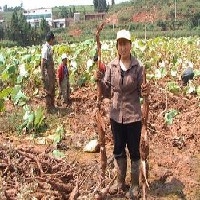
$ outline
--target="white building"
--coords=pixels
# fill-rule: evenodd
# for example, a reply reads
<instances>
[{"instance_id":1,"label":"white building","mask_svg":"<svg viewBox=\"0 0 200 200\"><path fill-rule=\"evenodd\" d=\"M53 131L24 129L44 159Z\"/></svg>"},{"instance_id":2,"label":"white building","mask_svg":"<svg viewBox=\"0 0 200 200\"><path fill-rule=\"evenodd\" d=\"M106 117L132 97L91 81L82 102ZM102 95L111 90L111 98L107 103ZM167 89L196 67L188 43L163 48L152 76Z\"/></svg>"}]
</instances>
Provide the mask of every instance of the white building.
<instances>
[{"instance_id":1,"label":"white building","mask_svg":"<svg viewBox=\"0 0 200 200\"><path fill-rule=\"evenodd\" d=\"M67 18L62 18L58 19L54 19L53 22L53 27L56 28L66 28L69 24L69 20L68 22Z\"/></svg>"},{"instance_id":2,"label":"white building","mask_svg":"<svg viewBox=\"0 0 200 200\"><path fill-rule=\"evenodd\" d=\"M52 8L41 8L39 9L33 9L25 11L24 12L23 14L26 18L27 22L30 22L31 26L39 26L39 24L41 20L41 19L45 19L51 27L53 24L53 19Z\"/></svg>"},{"instance_id":3,"label":"white building","mask_svg":"<svg viewBox=\"0 0 200 200\"><path fill-rule=\"evenodd\" d=\"M80 21L80 13L74 13L74 22Z\"/></svg>"}]
</instances>

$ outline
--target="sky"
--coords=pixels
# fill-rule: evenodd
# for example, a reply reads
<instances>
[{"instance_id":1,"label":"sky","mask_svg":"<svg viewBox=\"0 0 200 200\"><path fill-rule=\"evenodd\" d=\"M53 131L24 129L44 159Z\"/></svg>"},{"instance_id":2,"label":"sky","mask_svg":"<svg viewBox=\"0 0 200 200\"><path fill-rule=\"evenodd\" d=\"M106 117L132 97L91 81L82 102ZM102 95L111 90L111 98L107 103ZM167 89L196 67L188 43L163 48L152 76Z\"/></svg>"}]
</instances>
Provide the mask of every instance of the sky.
<instances>
[{"instance_id":1,"label":"sky","mask_svg":"<svg viewBox=\"0 0 200 200\"><path fill-rule=\"evenodd\" d=\"M20 6L22 2L24 10L25 9L31 9L44 7L47 8L58 6L62 6L77 5L93 5L93 0L54 0L56 1L52 0L0 0L0 6L3 8L4 5L7 5L9 7L13 7ZM115 0L116 5L118 3L128 1L126 0ZM107 0L108 3L111 4L111 0Z\"/></svg>"}]
</instances>

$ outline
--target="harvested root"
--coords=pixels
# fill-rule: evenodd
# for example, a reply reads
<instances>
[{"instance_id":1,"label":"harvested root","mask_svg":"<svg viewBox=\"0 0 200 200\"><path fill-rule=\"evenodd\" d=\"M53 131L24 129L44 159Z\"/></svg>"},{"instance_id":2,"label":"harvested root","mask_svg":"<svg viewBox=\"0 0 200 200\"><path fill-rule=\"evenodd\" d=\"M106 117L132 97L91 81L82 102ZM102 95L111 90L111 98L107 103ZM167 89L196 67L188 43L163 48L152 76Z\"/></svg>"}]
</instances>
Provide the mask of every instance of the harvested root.
<instances>
[{"instance_id":1,"label":"harvested root","mask_svg":"<svg viewBox=\"0 0 200 200\"><path fill-rule=\"evenodd\" d=\"M114 177L107 186L100 191L96 193L98 194L95 195L95 200L104 200L106 197L109 191L111 186L117 177L118 176L114 176Z\"/></svg>"}]
</instances>

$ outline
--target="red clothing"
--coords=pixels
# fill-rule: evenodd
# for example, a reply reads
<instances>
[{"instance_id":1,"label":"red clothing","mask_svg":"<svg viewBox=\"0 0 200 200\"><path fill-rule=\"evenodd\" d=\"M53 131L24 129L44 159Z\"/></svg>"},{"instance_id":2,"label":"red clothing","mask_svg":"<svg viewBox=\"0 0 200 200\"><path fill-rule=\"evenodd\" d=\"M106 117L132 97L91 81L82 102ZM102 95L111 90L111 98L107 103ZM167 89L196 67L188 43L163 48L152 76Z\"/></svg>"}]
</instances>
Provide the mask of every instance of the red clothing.
<instances>
[{"instance_id":1,"label":"red clothing","mask_svg":"<svg viewBox=\"0 0 200 200\"><path fill-rule=\"evenodd\" d=\"M104 63L102 62L101 61L99 68L99 69L101 72L105 72L106 71L106 67Z\"/></svg>"},{"instance_id":2,"label":"red clothing","mask_svg":"<svg viewBox=\"0 0 200 200\"><path fill-rule=\"evenodd\" d=\"M63 65L63 63L62 63L58 66L57 73L57 77L59 81L60 84L64 78L65 75L69 75L65 72L65 67L68 73L67 66Z\"/></svg>"}]
</instances>

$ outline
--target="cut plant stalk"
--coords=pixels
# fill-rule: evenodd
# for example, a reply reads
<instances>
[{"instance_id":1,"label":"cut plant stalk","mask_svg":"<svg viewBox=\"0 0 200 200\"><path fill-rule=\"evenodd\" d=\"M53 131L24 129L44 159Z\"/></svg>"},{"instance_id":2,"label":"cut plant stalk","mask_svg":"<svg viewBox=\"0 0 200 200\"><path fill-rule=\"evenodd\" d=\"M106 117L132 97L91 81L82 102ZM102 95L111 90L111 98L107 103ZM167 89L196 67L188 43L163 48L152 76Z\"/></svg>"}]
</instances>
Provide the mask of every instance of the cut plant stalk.
<instances>
[{"instance_id":1,"label":"cut plant stalk","mask_svg":"<svg viewBox=\"0 0 200 200\"><path fill-rule=\"evenodd\" d=\"M148 164L149 154L149 138L148 134L147 125L149 109L149 104L148 97L146 96L144 96L143 111L143 122L141 135L140 148L141 160L140 173L140 177L142 188L142 199L145 200L147 199L147 190L145 189L149 188L148 180L149 162ZM144 66L143 73L143 84L146 84L146 70Z\"/></svg>"},{"instance_id":2,"label":"cut plant stalk","mask_svg":"<svg viewBox=\"0 0 200 200\"><path fill-rule=\"evenodd\" d=\"M98 109L96 113L96 118L98 130L99 140L100 150L101 168L101 174L100 178L101 182L101 187L105 187L105 177L107 162L106 150L105 143L105 123L102 116L101 111L101 106L102 94L101 85L100 81L97 81L97 101ZM100 33L105 25L105 21L98 26L96 33L96 37L98 56L98 69L100 69L101 59L101 50Z\"/></svg>"}]
</instances>

